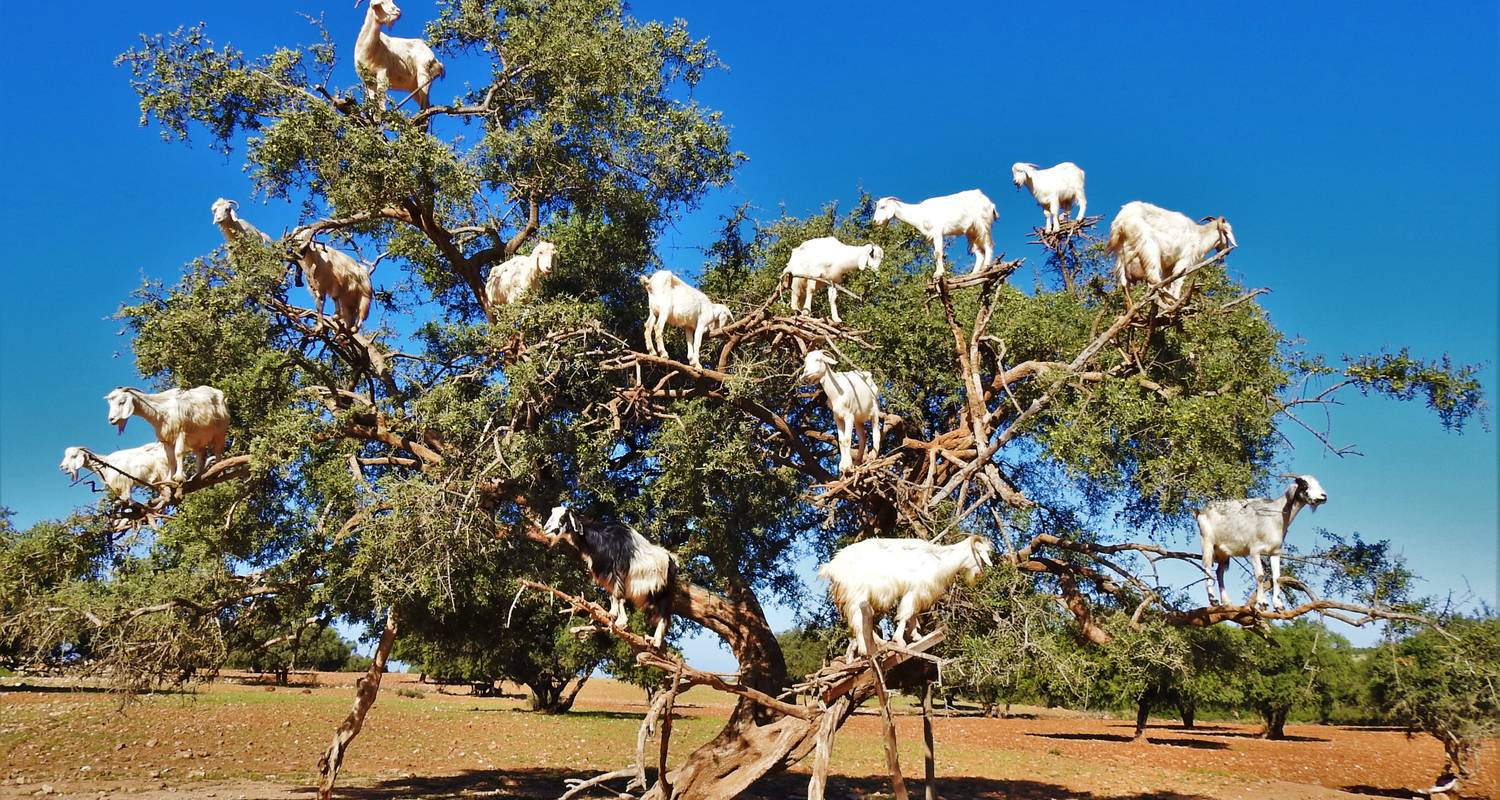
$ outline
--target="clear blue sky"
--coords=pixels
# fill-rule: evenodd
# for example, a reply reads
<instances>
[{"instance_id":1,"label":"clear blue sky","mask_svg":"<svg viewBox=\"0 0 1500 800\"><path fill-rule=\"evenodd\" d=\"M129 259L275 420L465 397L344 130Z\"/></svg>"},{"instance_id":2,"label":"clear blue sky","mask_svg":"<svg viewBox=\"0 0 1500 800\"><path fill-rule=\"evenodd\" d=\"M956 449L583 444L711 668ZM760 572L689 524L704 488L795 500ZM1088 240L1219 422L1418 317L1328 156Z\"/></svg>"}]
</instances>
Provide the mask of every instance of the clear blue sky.
<instances>
[{"instance_id":1,"label":"clear blue sky","mask_svg":"<svg viewBox=\"0 0 1500 800\"><path fill-rule=\"evenodd\" d=\"M718 216L747 201L761 217L811 213L830 200L853 201L859 188L910 199L978 187L996 200L998 249L1039 260L1023 234L1041 218L1033 202L1008 184L1012 161L1075 161L1086 169L1091 211L1108 215L1136 198L1196 216L1226 214L1242 243L1230 262L1248 284L1274 288L1263 301L1279 325L1330 356L1410 345L1417 354L1484 363L1486 391L1496 389L1500 128L1495 3L1447 3L1441 11L1408 3L1174 4L1149 13L1136 3L1025 4L697 3L654 1L634 5L638 18L685 17L731 67L706 79L695 96L726 114L735 146L751 156L733 183L667 232L661 254L671 268L694 272ZM0 233L11 263L0 326L0 497L24 525L93 500L55 469L64 446L110 449L147 442L150 429L134 425L118 439L105 422L104 392L137 380L119 324L107 318L145 274L171 282L183 262L220 244L207 207L217 195L251 199L237 159L161 142L155 130L138 128L134 94L111 59L136 37L204 19L212 37L255 52L312 36L296 12L325 13L341 54L337 82L355 83L348 52L363 13L345 1L322 7L311 0L270 0L255 4L21 4L11 9L12 28L49 34L13 37L13 60L45 79L1 88L8 113L1 152L7 189ZM1337 459L1300 436L1290 466L1320 476L1332 499L1316 516L1300 519L1293 540L1319 526L1396 541L1430 592L1469 593L1494 604L1497 578L1497 434L1473 426L1462 436L1446 434L1422 408L1351 395L1334 420L1336 439L1360 444L1364 458ZM245 215L273 233L295 221L295 207L246 202ZM439 99L484 74L476 61L453 55ZM396 35L416 35L432 4L407 0Z\"/></svg>"}]
</instances>

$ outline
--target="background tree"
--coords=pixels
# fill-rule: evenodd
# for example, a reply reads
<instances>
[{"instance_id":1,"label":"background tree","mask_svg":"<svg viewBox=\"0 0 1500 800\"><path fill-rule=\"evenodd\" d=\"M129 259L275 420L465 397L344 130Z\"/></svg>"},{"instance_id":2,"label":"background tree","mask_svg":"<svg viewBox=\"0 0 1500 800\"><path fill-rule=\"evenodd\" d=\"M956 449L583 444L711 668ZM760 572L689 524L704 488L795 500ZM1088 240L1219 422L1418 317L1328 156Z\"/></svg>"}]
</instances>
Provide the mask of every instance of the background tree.
<instances>
[{"instance_id":1,"label":"background tree","mask_svg":"<svg viewBox=\"0 0 1500 800\"><path fill-rule=\"evenodd\" d=\"M1428 733L1443 743L1449 769L1462 780L1470 777L1477 766L1480 744L1500 733L1500 619L1488 614L1474 617L1455 617L1444 621L1443 631L1424 628L1383 646L1372 658L1370 692L1376 708L1383 709L1389 721L1406 726L1408 730Z\"/></svg>"},{"instance_id":2,"label":"background tree","mask_svg":"<svg viewBox=\"0 0 1500 800\"><path fill-rule=\"evenodd\" d=\"M1149 286L1129 298L1107 287L1099 250L1084 251L1066 285L1011 286L1012 262L933 284L930 250L906 227L872 228L870 203L757 225L736 214L703 271L701 286L737 311L704 370L635 351L645 306L633 276L656 267L655 238L676 214L728 179L738 158L717 115L692 102L692 87L716 59L683 25L637 24L610 0L448 2L426 35L445 60L487 60L489 82L415 115L328 98L358 92L332 84L337 47L326 39L254 58L211 41L200 27L148 38L119 60L130 70L144 118L170 138L206 140L216 150L240 149L258 191L304 204L308 229L368 254L387 253L379 301L398 323L354 336L315 324L289 293L281 250L249 248L196 260L172 286L149 282L122 311L140 372L159 386L215 384L231 398L231 454L154 506L125 506L72 523L102 539L74 558L59 535L20 538L58 551L58 572L20 579L23 600L7 610L6 637L31 658L56 662L83 646L143 680L222 661L216 630L274 597L282 607L351 618L379 634L372 665L322 762L324 796L375 697L398 635L451 648L506 614L516 578L541 579L585 595L581 569L564 576L536 520L560 500L586 514L630 523L680 557L679 621L720 635L738 661L737 704L724 727L647 792L727 797L808 752L822 723L838 726L877 689L868 674L827 709L777 701L792 679L761 604L805 599L793 560L872 533L940 538L955 531L993 536L1005 558L988 616L1022 613L1024 629L1045 633L1035 656L1073 665L1061 642L1106 643L1136 625L1206 625L1325 613L1358 621L1411 615L1407 609L1314 589L1348 551L1308 552L1288 611L1193 607L1162 580L1157 560L1197 561L1158 542L1199 501L1267 489L1296 409L1333 403L1340 388L1425 400L1446 426L1461 427L1481 403L1473 369L1399 353L1330 360L1298 349L1217 262L1197 267L1182 311L1159 316ZM817 345L876 375L891 428L880 459L835 476L827 404L795 380L803 351ZM882 270L854 277L844 327L785 316L774 295L788 252L805 237L831 234L884 247ZM557 243L560 262L527 303L496 309L482 306L484 272L541 238ZM506 654L526 656L572 643L539 628ZM122 548L109 535L149 519L159 524ZM975 680L1018 685L992 662ZM958 638L953 653L982 656L984 643ZM148 635L161 655L146 659L130 646Z\"/></svg>"}]
</instances>

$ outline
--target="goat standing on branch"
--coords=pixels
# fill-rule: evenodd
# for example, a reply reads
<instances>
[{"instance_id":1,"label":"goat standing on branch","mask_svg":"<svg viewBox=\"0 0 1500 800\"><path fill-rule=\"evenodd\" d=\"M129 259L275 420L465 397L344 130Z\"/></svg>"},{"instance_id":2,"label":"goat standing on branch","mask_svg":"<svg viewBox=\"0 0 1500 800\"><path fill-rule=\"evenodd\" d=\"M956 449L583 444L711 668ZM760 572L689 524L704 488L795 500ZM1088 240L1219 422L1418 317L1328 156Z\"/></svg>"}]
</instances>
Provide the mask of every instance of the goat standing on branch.
<instances>
[{"instance_id":1,"label":"goat standing on branch","mask_svg":"<svg viewBox=\"0 0 1500 800\"><path fill-rule=\"evenodd\" d=\"M1252 498L1214 501L1194 513L1202 540L1203 568L1209 579L1209 602L1230 605L1224 585L1224 574L1231 557L1250 556L1256 586L1252 606L1259 606L1262 601L1261 587L1263 576L1261 557L1268 554L1271 568L1272 604L1277 611L1283 607L1280 589L1280 554L1289 526L1302 507L1310 505L1314 510L1327 500L1327 494L1312 475L1283 475L1294 481L1280 498ZM1209 574L1211 566L1217 564L1216 575ZM1217 599L1214 590L1215 582L1218 588Z\"/></svg>"},{"instance_id":2,"label":"goat standing on branch","mask_svg":"<svg viewBox=\"0 0 1500 800\"><path fill-rule=\"evenodd\" d=\"M1211 250L1223 252L1238 246L1232 228L1224 217L1204 217L1201 225L1193 223L1187 216L1139 201L1134 201L1124 205L1111 224L1107 248L1116 258L1118 280L1123 290L1132 282L1163 283L1199 262ZM1174 305L1182 301L1180 276L1162 290Z\"/></svg>"},{"instance_id":3,"label":"goat standing on branch","mask_svg":"<svg viewBox=\"0 0 1500 800\"><path fill-rule=\"evenodd\" d=\"M352 257L321 242L315 240L313 230L300 231L293 239L293 251L305 277L307 288L312 297L318 325L323 325L323 309L325 297L331 297L335 316L352 332L358 332L368 315L373 293L368 270Z\"/></svg>"},{"instance_id":4,"label":"goat standing on branch","mask_svg":"<svg viewBox=\"0 0 1500 800\"><path fill-rule=\"evenodd\" d=\"M714 302L703 292L681 280L668 270L659 270L650 276L642 276L638 279L648 292L649 313L645 325L645 341L648 353L665 358L669 357L663 337L665 327L669 324L682 330L688 339L688 362L694 367L701 369L701 345L704 334L728 325L734 319L727 306Z\"/></svg>"},{"instance_id":5,"label":"goat standing on branch","mask_svg":"<svg viewBox=\"0 0 1500 800\"><path fill-rule=\"evenodd\" d=\"M153 428L164 451L169 479L180 484L186 480L184 461L189 452L197 455L199 473L206 467L210 453L217 458L223 454L229 421L229 413L223 392L209 385L190 389L175 389L153 394L133 388L119 387L105 396L109 406L108 420L122 434L130 417L134 415L145 419Z\"/></svg>"},{"instance_id":6,"label":"goat standing on branch","mask_svg":"<svg viewBox=\"0 0 1500 800\"><path fill-rule=\"evenodd\" d=\"M849 471L856 462L852 445L856 431L859 439L858 460L862 464L866 457L866 422L872 426L872 440L869 447L875 456L879 453L882 435L882 420L879 405L879 393L871 373L863 370L849 371L833 371L828 368L838 363L836 359L819 349L810 351L804 356L803 383L819 383L827 398L828 404L836 422L840 454L839 470L841 474Z\"/></svg>"},{"instance_id":7,"label":"goat standing on branch","mask_svg":"<svg viewBox=\"0 0 1500 800\"><path fill-rule=\"evenodd\" d=\"M1037 165L1018 161L1012 166L1013 182L1017 188L1026 187L1044 212L1044 232L1055 232L1073 207L1077 208L1076 220L1084 220L1086 212L1086 198L1084 190L1085 172L1072 162L1063 162L1047 169L1041 169Z\"/></svg>"},{"instance_id":8,"label":"goat standing on branch","mask_svg":"<svg viewBox=\"0 0 1500 800\"><path fill-rule=\"evenodd\" d=\"M422 39L391 37L381 32L381 27L390 27L400 18L401 12L394 0L368 0L369 6L355 45L356 70L369 91L374 95L379 108L384 109L387 103L386 90L410 91L421 109L428 109L430 82L445 75L445 68Z\"/></svg>"},{"instance_id":9,"label":"goat standing on branch","mask_svg":"<svg viewBox=\"0 0 1500 800\"><path fill-rule=\"evenodd\" d=\"M946 546L918 539L870 538L845 547L819 569L818 576L830 581L833 601L850 625L851 642L845 658L852 658L855 653L870 655L874 645L874 628L878 617L894 608L896 612L895 642L902 646L920 637L916 618L937 603L960 576L971 584L984 569L992 564L993 544L986 538L971 534L962 541Z\"/></svg>"},{"instance_id":10,"label":"goat standing on branch","mask_svg":"<svg viewBox=\"0 0 1500 800\"><path fill-rule=\"evenodd\" d=\"M877 270L884 256L883 249L872 243L857 246L844 244L832 236L805 240L794 249L783 272L783 279L790 281L791 296L790 305L793 310L811 317L814 291L818 283L826 284L831 320L836 323L841 323L836 301L838 284L853 270Z\"/></svg>"},{"instance_id":11,"label":"goat standing on branch","mask_svg":"<svg viewBox=\"0 0 1500 800\"><path fill-rule=\"evenodd\" d=\"M517 255L491 269L485 287L486 301L491 308L515 303L532 290L540 276L551 272L556 261L557 247L550 242L540 241L529 255Z\"/></svg>"},{"instance_id":12,"label":"goat standing on branch","mask_svg":"<svg viewBox=\"0 0 1500 800\"><path fill-rule=\"evenodd\" d=\"M973 272L980 272L992 262L994 247L991 228L998 215L996 208L991 200L979 190L969 190L950 195L933 198L914 204L905 203L894 197L880 198L877 202L872 220L874 224L883 226L893 219L899 219L915 227L933 244L936 263L935 278L944 275L944 236L963 235L968 239L970 252L977 256Z\"/></svg>"},{"instance_id":13,"label":"goat standing on branch","mask_svg":"<svg viewBox=\"0 0 1500 800\"><path fill-rule=\"evenodd\" d=\"M91 469L104 481L109 495L122 500L130 500L132 491L137 485L148 489L171 480L172 472L167 463L166 450L160 442L152 442L142 446L118 450L101 457L81 447L68 447L59 466L74 481L78 481L78 472L82 469Z\"/></svg>"},{"instance_id":14,"label":"goat standing on branch","mask_svg":"<svg viewBox=\"0 0 1500 800\"><path fill-rule=\"evenodd\" d=\"M619 628L628 628L627 600L633 606L646 612L654 628L652 640L654 646L660 649L672 615L673 600L676 590L677 564L670 551L652 543L628 526L587 520L561 504L553 509L543 529L554 545L558 541L566 541L579 552L593 580L611 596L610 612Z\"/></svg>"}]
</instances>

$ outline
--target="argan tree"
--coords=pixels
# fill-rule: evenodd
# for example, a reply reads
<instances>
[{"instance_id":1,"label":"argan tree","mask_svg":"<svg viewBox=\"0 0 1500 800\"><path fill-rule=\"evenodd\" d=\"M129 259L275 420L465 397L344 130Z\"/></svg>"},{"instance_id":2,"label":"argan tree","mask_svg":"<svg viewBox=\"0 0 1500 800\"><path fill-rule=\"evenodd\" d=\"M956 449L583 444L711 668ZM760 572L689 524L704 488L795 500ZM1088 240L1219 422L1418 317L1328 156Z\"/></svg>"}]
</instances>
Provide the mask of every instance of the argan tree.
<instances>
[{"instance_id":1,"label":"argan tree","mask_svg":"<svg viewBox=\"0 0 1500 800\"><path fill-rule=\"evenodd\" d=\"M610 631L678 685L703 682L738 698L724 729L648 782L641 758L621 771L649 797L728 797L806 755L879 688L868 670L830 704L784 693L795 683L762 608L768 599L802 600L793 560L866 535L945 537L956 531L992 536L1006 566L1068 612L1075 634L1097 644L1111 638L1095 611L1120 610L1129 624L1204 625L1331 614L1359 622L1407 612L1322 593L1317 577L1332 562L1308 552L1286 612L1193 606L1157 578L1154 561L1198 558L1154 542L1196 502L1270 487L1287 428L1347 390L1425 400L1446 427L1461 427L1481 404L1474 371L1401 353L1331 359L1298 350L1218 261L1195 267L1186 303L1162 313L1155 287L1113 288L1095 248L1071 259L1067 286L1014 287L1014 261L932 282L931 250L906 227L873 228L868 197L847 210L757 224L732 215L699 283L737 314L711 341L704 368L640 352L645 299L635 276L654 268L657 234L729 177L739 159L718 116L692 100L692 88L717 60L683 24L636 23L613 0L453 0L425 32L445 63L487 62L488 80L446 103L439 83L431 109L379 108L354 87L345 44L324 40L255 57L212 41L200 26L148 38L119 58L140 97L144 124L241 156L259 194L302 204L307 231L381 262L379 306L387 327L354 334L316 320L289 279L282 245L206 254L170 285L149 282L122 310L140 372L158 386L216 385L233 411L230 453L150 505L119 504L86 528L97 540L79 568L32 577L7 613L3 638L39 658L86 638L95 665L150 675L128 643L143 633L195 653L203 636L274 594L287 606L365 621L379 636L373 663L322 761L324 797L379 691L380 674L399 635L438 641L438 608L465 609L501 624L519 579L556 588L591 615L577 560L549 558L538 520L559 500L588 515L625 522L678 554L677 621L719 635L740 664L734 683L686 667L627 630ZM876 456L840 475L827 403L796 379L804 352L817 346L872 374L882 388L887 433ZM788 315L777 279L791 249L805 238L828 234L885 248L881 270L851 279L842 326ZM486 271L544 238L557 245L558 265L523 303L491 309L482 302ZM131 531L132 547L118 548L107 531Z\"/></svg>"}]
</instances>

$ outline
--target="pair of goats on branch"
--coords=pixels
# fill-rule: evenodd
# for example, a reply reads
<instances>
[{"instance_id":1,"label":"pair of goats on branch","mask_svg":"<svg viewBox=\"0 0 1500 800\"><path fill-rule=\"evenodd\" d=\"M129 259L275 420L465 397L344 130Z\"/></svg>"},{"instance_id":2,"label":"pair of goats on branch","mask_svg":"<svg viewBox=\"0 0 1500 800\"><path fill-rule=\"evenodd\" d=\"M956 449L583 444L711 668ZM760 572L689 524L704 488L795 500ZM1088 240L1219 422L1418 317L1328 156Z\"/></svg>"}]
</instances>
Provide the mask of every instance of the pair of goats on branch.
<instances>
[{"instance_id":1,"label":"pair of goats on branch","mask_svg":"<svg viewBox=\"0 0 1500 800\"><path fill-rule=\"evenodd\" d=\"M311 229L298 231L291 239L291 255L305 279L319 324L322 324L325 298L331 298L334 312L338 320L351 332L358 332L368 316L373 296L369 270L351 256L316 240ZM219 197L211 206L215 225L219 227L227 243L232 246L244 239L268 245L272 244L272 238L236 214L239 203Z\"/></svg>"}]
</instances>

